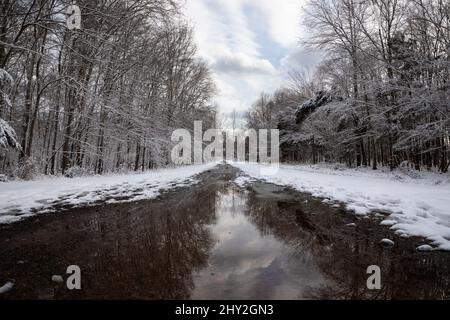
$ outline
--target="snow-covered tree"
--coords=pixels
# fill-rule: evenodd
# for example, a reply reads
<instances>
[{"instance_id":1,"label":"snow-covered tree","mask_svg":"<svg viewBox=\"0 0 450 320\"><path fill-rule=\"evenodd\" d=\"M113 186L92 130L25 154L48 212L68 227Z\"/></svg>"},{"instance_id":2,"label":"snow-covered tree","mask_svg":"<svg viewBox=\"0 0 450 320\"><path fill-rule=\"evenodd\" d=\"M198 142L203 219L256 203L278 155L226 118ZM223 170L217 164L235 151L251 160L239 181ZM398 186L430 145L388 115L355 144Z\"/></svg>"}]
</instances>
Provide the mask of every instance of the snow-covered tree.
<instances>
[{"instance_id":1,"label":"snow-covered tree","mask_svg":"<svg viewBox=\"0 0 450 320\"><path fill-rule=\"evenodd\" d=\"M3 149L12 148L20 151L22 149L19 143L18 143L16 134L13 128L4 120L0 118L0 147L5 148Z\"/></svg>"},{"instance_id":2,"label":"snow-covered tree","mask_svg":"<svg viewBox=\"0 0 450 320\"><path fill-rule=\"evenodd\" d=\"M307 7L306 26L310 29L305 44L326 51L326 56L314 76L314 86L303 81L296 81L296 92L311 92L310 88L314 87L315 91L323 91L320 95L309 94L309 102L299 101L296 108L282 111L279 123L283 145L283 153L289 160L296 159L315 162L321 160L346 163L350 166L370 166L375 170L380 165L394 168L402 163L409 163L416 169L437 168L443 172L448 171L450 160L449 148L450 110L450 7L449 1L421 0L385 0L367 1L345 0L309 0ZM275 113L280 112L280 105L269 99L265 104ZM273 119L273 115L269 112L264 118ZM253 127L257 121L248 123Z\"/></svg>"},{"instance_id":3,"label":"snow-covered tree","mask_svg":"<svg viewBox=\"0 0 450 320\"><path fill-rule=\"evenodd\" d=\"M214 121L215 110L208 106L215 89L208 66L197 57L191 28L182 18L180 0L141 0L117 1L79 0L82 21L80 30L68 30L63 12L71 1L60 0L19 1L6 0L0 3L0 82L0 116L16 131L23 150L7 156L20 158L4 160L2 167L10 173L18 163L32 163L34 171L54 174L65 173L71 168L79 168L87 172L103 173L109 171L142 170L168 164L171 146L170 133L176 128L192 128L194 120ZM16 80L13 84L9 74ZM5 87L4 81L11 83Z\"/></svg>"}]
</instances>

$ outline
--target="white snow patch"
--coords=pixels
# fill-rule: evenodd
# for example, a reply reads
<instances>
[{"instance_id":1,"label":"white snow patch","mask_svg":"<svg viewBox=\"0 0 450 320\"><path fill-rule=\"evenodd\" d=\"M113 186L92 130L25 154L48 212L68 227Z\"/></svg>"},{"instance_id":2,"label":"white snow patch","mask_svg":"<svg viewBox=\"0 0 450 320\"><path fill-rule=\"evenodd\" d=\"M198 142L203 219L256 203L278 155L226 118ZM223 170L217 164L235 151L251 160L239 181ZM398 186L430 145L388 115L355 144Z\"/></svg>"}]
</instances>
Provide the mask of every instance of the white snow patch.
<instances>
[{"instance_id":1,"label":"white snow patch","mask_svg":"<svg viewBox=\"0 0 450 320\"><path fill-rule=\"evenodd\" d=\"M74 178L46 178L41 180L0 183L0 224L11 223L24 219L38 213L55 211L51 207L57 205L78 206L91 205L96 202L102 201L107 203L130 202L154 198L160 194L161 190L167 190L196 183L194 176L215 166L215 162L206 164L178 167L125 175L116 175Z\"/></svg>"},{"instance_id":2,"label":"white snow patch","mask_svg":"<svg viewBox=\"0 0 450 320\"><path fill-rule=\"evenodd\" d=\"M385 220L380 223L380 224L384 226L392 226L397 224L397 221L395 220Z\"/></svg>"},{"instance_id":3,"label":"white snow patch","mask_svg":"<svg viewBox=\"0 0 450 320\"><path fill-rule=\"evenodd\" d=\"M59 275L53 275L51 279L53 282L58 283L63 283L64 281L63 277Z\"/></svg>"},{"instance_id":4,"label":"white snow patch","mask_svg":"<svg viewBox=\"0 0 450 320\"><path fill-rule=\"evenodd\" d=\"M18 140L17 137L16 133L12 127L7 122L0 118L0 147L5 148L5 149L10 147L21 151L21 147L17 140Z\"/></svg>"},{"instance_id":5,"label":"white snow patch","mask_svg":"<svg viewBox=\"0 0 450 320\"><path fill-rule=\"evenodd\" d=\"M0 288L0 294L3 294L9 292L14 287L14 283L9 281L10 282L8 282L1 287Z\"/></svg>"},{"instance_id":6,"label":"white snow patch","mask_svg":"<svg viewBox=\"0 0 450 320\"><path fill-rule=\"evenodd\" d=\"M389 239L382 239L380 242L380 244L384 246L385 247L393 247L395 244L395 242Z\"/></svg>"},{"instance_id":7,"label":"white snow patch","mask_svg":"<svg viewBox=\"0 0 450 320\"><path fill-rule=\"evenodd\" d=\"M247 176L238 176L234 181L235 184L242 188L249 184L250 184L256 180L252 178Z\"/></svg>"},{"instance_id":8,"label":"white snow patch","mask_svg":"<svg viewBox=\"0 0 450 320\"><path fill-rule=\"evenodd\" d=\"M419 246L417 249L417 251L424 252L428 252L433 251L433 248L431 246L427 245L421 245L423 246Z\"/></svg>"},{"instance_id":9,"label":"white snow patch","mask_svg":"<svg viewBox=\"0 0 450 320\"><path fill-rule=\"evenodd\" d=\"M400 173L378 172L366 170L334 170L329 167L295 165L281 165L277 175L267 176L261 174L262 165L251 163L231 163L251 177L280 185L292 187L300 191L309 193L316 197L331 199L346 204L347 209L352 210L359 215L366 215L371 212L376 211L390 213L389 217L383 224L388 225L401 236L413 236L424 237L440 250L450 251L450 185L448 175L442 175L435 173L426 174L422 173L415 179L408 176L401 180L393 178Z\"/></svg>"}]
</instances>

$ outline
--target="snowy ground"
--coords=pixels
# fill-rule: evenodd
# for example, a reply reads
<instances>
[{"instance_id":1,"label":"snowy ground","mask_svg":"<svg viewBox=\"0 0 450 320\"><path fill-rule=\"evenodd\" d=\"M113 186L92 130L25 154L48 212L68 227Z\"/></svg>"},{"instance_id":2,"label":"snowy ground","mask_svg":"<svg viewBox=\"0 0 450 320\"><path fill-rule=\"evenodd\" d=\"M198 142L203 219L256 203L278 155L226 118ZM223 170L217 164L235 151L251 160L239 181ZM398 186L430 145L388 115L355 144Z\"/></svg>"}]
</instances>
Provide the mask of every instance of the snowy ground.
<instances>
[{"instance_id":1,"label":"snowy ground","mask_svg":"<svg viewBox=\"0 0 450 320\"><path fill-rule=\"evenodd\" d=\"M100 201L106 203L127 202L155 198L163 189L167 190L184 185L196 183L194 176L213 167L215 163L209 164L151 171L144 173L74 178L46 178L41 180L22 182L10 182L0 183L0 223L11 223L31 216L36 213L49 212L55 206L74 206L89 205Z\"/></svg>"},{"instance_id":2,"label":"snowy ground","mask_svg":"<svg viewBox=\"0 0 450 320\"><path fill-rule=\"evenodd\" d=\"M433 173L415 173L398 171L393 173L387 171L351 170L338 167L281 165L279 172L273 176L262 176L260 164L237 163L232 164L244 171L249 176L241 176L235 182L242 186L258 178L276 184L290 186L300 191L310 193L314 196L324 198L324 202L334 205L338 202L346 204L347 208L359 215L366 215L371 212L387 212L390 216L381 223L389 226L401 237L417 236L425 237L438 249L450 251L450 176ZM202 165L159 170L138 174L75 178L46 178L41 180L26 182L10 182L0 183L0 223L12 223L37 213L54 211L56 207L91 205L95 203L107 203L128 202L154 198L163 190L196 183L194 176L213 167L215 163Z\"/></svg>"},{"instance_id":3,"label":"snowy ground","mask_svg":"<svg viewBox=\"0 0 450 320\"><path fill-rule=\"evenodd\" d=\"M324 202L331 204L335 201L345 203L348 209L352 210L359 215L365 215L373 211L380 211L389 213L389 218L381 223L390 226L398 235L404 237L415 236L426 237L437 249L450 251L450 182L449 175L442 175L435 173L415 173L398 171L393 173L389 172L365 170L355 170L322 166L305 166L281 165L279 172L273 176L262 176L261 171L261 164L235 163L233 165L241 169L250 177L281 185L290 186L300 191L310 193L314 196L324 198ZM241 185L246 183L246 178L241 178L236 182Z\"/></svg>"}]
</instances>

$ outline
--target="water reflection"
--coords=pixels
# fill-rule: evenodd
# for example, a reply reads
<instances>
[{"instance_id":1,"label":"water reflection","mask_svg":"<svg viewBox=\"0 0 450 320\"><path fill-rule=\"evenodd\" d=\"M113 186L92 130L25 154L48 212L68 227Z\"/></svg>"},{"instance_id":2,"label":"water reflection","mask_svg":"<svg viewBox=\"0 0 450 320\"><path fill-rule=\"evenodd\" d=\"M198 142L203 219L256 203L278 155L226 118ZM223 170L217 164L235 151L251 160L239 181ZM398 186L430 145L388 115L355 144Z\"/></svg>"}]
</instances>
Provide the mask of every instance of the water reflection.
<instances>
[{"instance_id":1,"label":"water reflection","mask_svg":"<svg viewBox=\"0 0 450 320\"><path fill-rule=\"evenodd\" d=\"M379 244L379 240L386 237L392 237L391 231L378 225L371 219L358 219L340 208L336 208L325 205L318 199L297 195L296 201L276 200L280 191L278 187L268 187L274 190L267 192L267 186L255 186L255 192L249 194L249 208L248 213L252 222L265 234L272 234L280 241L289 245L295 253L295 259L307 259L319 270L325 280L318 286L309 286L304 297L314 299L450 299L450 255L444 252L420 253L414 251L421 239L395 239L397 245L391 250L383 249ZM382 270L382 291L369 291L366 286L367 276L365 271L369 265L379 265ZM349 227L348 223L356 223L357 227ZM261 193L257 189L265 189Z\"/></svg>"},{"instance_id":2,"label":"water reflection","mask_svg":"<svg viewBox=\"0 0 450 320\"><path fill-rule=\"evenodd\" d=\"M15 289L0 297L7 299L190 299L405 299L409 298L448 299L450 295L450 255L445 253L416 253L415 249L420 239L397 239L395 248L388 251L377 245L380 239L392 236L391 232L370 219L359 219L340 208L329 206L309 196L271 185L255 183L249 190L238 189L231 182L236 174L229 169L206 176L203 184L183 189L155 201L77 209L63 214L44 215L24 222L0 228L0 283L15 279ZM72 264L80 265L82 272L82 291L67 291L63 286L51 282L51 275L64 274L67 266ZM383 289L379 291L367 291L365 269L374 263L383 269ZM356 227L348 227L348 223L356 223Z\"/></svg>"},{"instance_id":3,"label":"water reflection","mask_svg":"<svg viewBox=\"0 0 450 320\"><path fill-rule=\"evenodd\" d=\"M279 239L265 227L269 225L265 222L259 223L250 218L254 212L260 213L257 218L265 219L270 217L261 210L256 210L251 204L249 193L230 188L218 192L216 208L217 220L215 224L210 226L211 233L217 241L210 258L208 267L197 274L192 299L237 299L241 298L250 299L283 299L302 298L307 287L320 285L323 281L321 274L314 265L310 257L303 256L301 260L295 257L293 247ZM270 212L272 206L267 202L268 206L262 206Z\"/></svg>"},{"instance_id":4,"label":"water reflection","mask_svg":"<svg viewBox=\"0 0 450 320\"><path fill-rule=\"evenodd\" d=\"M193 286L193 272L206 265L213 242L207 225L214 223L215 201L215 190L206 188L199 190L187 190L164 201L73 210L70 214L45 216L31 223L21 224L8 228L4 227L0 234L1 247L0 256L1 281L8 279L16 279L14 290L2 298L19 299L23 298L32 299L108 299L186 299L190 297ZM72 264L79 265L82 271L82 290L78 292L65 289L63 285L56 285L50 281L53 274L64 275L67 266Z\"/></svg>"}]
</instances>

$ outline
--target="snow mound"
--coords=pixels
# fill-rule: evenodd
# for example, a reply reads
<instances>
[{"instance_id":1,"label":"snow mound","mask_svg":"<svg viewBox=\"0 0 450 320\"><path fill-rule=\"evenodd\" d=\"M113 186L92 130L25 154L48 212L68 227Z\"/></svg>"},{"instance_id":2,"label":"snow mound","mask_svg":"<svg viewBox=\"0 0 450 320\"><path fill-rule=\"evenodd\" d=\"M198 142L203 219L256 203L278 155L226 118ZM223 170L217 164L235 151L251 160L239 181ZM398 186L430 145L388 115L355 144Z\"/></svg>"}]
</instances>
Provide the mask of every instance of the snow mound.
<instances>
[{"instance_id":1,"label":"snow mound","mask_svg":"<svg viewBox=\"0 0 450 320\"><path fill-rule=\"evenodd\" d=\"M422 252L429 252L433 251L433 248L431 246L427 245L421 245L423 246L419 246L417 249L417 251Z\"/></svg>"}]
</instances>

